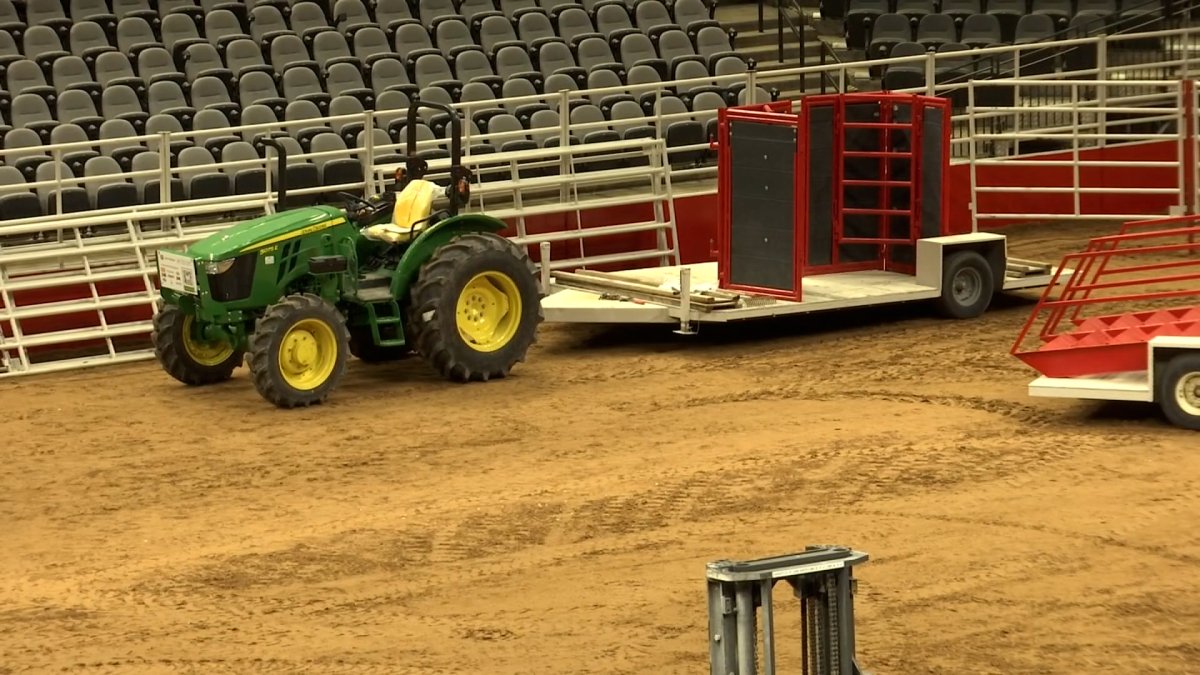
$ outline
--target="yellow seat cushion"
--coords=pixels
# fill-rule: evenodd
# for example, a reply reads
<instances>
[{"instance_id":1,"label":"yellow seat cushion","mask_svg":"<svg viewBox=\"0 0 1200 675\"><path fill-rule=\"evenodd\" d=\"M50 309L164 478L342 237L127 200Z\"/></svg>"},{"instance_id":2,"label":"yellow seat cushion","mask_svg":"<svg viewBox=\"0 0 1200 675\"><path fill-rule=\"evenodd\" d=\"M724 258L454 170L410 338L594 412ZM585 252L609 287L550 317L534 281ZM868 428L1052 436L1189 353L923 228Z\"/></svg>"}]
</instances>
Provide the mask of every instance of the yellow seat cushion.
<instances>
[{"instance_id":1,"label":"yellow seat cushion","mask_svg":"<svg viewBox=\"0 0 1200 675\"><path fill-rule=\"evenodd\" d=\"M414 225L420 221L429 217L432 212L433 203L440 189L435 183L418 179L410 181L397 197L393 213L392 223L381 223L367 228L366 234L371 237L394 243L405 241L411 238Z\"/></svg>"}]
</instances>

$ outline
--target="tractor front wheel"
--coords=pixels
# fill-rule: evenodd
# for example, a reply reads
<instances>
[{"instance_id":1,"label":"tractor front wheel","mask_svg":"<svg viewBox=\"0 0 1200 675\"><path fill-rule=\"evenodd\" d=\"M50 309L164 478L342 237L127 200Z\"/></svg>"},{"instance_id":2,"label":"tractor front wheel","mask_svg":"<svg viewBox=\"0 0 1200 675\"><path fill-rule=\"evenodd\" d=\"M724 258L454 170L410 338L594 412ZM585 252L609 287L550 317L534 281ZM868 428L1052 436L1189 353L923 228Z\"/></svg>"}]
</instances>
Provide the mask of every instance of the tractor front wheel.
<instances>
[{"instance_id":1,"label":"tractor front wheel","mask_svg":"<svg viewBox=\"0 0 1200 675\"><path fill-rule=\"evenodd\" d=\"M1179 427L1191 430L1200 430L1200 354L1180 354L1168 361L1162 371L1157 377L1159 389L1156 393L1159 404L1169 421Z\"/></svg>"},{"instance_id":2,"label":"tractor front wheel","mask_svg":"<svg viewBox=\"0 0 1200 675\"><path fill-rule=\"evenodd\" d=\"M344 376L349 354L349 335L343 315L337 308L315 295L306 293L289 295L268 309L258 323L249 345L249 366L255 386L262 397L281 408L294 408L323 402Z\"/></svg>"},{"instance_id":3,"label":"tractor front wheel","mask_svg":"<svg viewBox=\"0 0 1200 675\"><path fill-rule=\"evenodd\" d=\"M524 250L501 236L489 233L471 233L457 237L436 251L424 265L412 289L408 317L417 351L447 379L458 382L481 381L505 377L516 363L524 361L529 348L535 343L538 326L544 318L536 269Z\"/></svg>"},{"instance_id":4,"label":"tractor front wheel","mask_svg":"<svg viewBox=\"0 0 1200 675\"><path fill-rule=\"evenodd\" d=\"M231 379L234 370L242 363L244 353L225 341L206 341L197 334L194 317L173 305L167 305L153 317L152 341L156 358L167 373L180 382L193 386L213 384Z\"/></svg>"}]
</instances>

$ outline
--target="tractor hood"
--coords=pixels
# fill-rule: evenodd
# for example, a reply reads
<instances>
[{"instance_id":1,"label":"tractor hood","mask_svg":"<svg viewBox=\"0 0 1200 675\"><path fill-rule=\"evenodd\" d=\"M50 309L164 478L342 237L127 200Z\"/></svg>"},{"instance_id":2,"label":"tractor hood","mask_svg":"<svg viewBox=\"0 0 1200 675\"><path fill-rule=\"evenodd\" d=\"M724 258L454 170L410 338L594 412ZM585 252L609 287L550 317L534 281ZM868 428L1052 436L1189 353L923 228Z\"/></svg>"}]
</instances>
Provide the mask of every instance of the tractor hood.
<instances>
[{"instance_id":1,"label":"tractor hood","mask_svg":"<svg viewBox=\"0 0 1200 675\"><path fill-rule=\"evenodd\" d=\"M204 261L218 261L279 243L295 237L312 233L341 224L346 219L343 210L328 206L315 206L291 210L238 223L211 235L193 244L188 248L187 253L197 259Z\"/></svg>"}]
</instances>

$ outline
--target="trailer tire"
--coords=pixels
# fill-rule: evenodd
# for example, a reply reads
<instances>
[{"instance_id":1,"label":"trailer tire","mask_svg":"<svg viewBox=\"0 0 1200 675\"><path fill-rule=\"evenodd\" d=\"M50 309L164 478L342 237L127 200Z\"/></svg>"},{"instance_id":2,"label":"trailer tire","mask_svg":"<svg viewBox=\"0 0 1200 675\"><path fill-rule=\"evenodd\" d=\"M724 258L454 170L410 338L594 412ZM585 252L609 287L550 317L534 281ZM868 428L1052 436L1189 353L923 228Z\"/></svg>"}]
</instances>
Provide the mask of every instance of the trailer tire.
<instances>
[{"instance_id":1,"label":"trailer tire","mask_svg":"<svg viewBox=\"0 0 1200 675\"><path fill-rule=\"evenodd\" d=\"M991 303L995 288L995 280L990 266L984 256L974 250L959 250L951 253L944 258L942 276L941 295L937 302L940 313L948 318L961 319L975 318L983 314Z\"/></svg>"},{"instance_id":2,"label":"trailer tire","mask_svg":"<svg viewBox=\"0 0 1200 675\"><path fill-rule=\"evenodd\" d=\"M1160 406L1169 421L1179 427L1191 430L1200 430L1200 354L1187 353L1175 356L1166 363L1157 379L1158 390L1156 394Z\"/></svg>"}]
</instances>

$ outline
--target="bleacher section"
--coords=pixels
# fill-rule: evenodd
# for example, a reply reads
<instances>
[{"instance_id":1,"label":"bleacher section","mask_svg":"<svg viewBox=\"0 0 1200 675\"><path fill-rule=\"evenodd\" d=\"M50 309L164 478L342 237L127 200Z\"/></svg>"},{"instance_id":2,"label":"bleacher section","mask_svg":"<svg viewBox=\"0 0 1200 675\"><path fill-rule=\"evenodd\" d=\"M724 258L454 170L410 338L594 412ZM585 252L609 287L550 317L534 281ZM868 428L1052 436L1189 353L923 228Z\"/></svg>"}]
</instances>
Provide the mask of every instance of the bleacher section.
<instances>
[{"instance_id":1,"label":"bleacher section","mask_svg":"<svg viewBox=\"0 0 1200 675\"><path fill-rule=\"evenodd\" d=\"M574 123L599 122L599 128L572 135L572 144L651 136L658 131L646 117L658 111L695 114L662 130L670 147L702 144L717 108L746 101L746 90L708 83L672 90L669 96L621 93L621 86L743 73L755 64L737 53L734 33L714 19L714 7L697 0L581 0L368 0L160 0L0 0L0 135L4 152L0 166L0 219L26 218L58 212L117 207L161 201L159 179L122 173L160 169L158 140L136 140L139 135L208 130L203 140L170 143L171 165L182 170L169 187L172 200L263 192L267 168L227 168L220 163L264 157L257 130L220 133L231 126L292 122L283 141L292 157L297 153L365 149L368 135L380 161L395 160L398 146L413 132L420 141L447 137L447 121L428 114L415 130L406 129L403 114L413 96L450 103L473 102L468 134L515 132L513 140L473 142L472 154L556 145L562 114ZM362 181L362 163L346 155L288 163L288 182L294 189ZM495 99L606 87L614 91L574 101L566 112L549 103L488 104ZM80 177L112 177L80 187L12 190L23 183ZM372 130L357 122L326 122L320 117L360 115L377 110ZM44 144L104 142L67 151L56 161Z\"/></svg>"}]
</instances>

